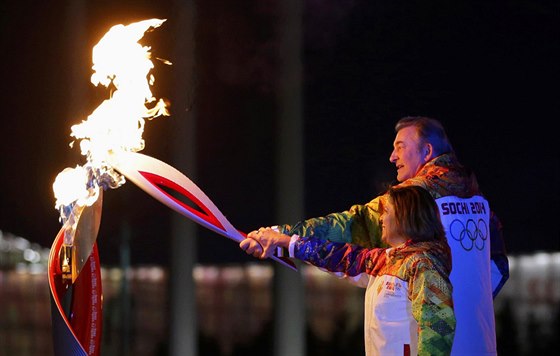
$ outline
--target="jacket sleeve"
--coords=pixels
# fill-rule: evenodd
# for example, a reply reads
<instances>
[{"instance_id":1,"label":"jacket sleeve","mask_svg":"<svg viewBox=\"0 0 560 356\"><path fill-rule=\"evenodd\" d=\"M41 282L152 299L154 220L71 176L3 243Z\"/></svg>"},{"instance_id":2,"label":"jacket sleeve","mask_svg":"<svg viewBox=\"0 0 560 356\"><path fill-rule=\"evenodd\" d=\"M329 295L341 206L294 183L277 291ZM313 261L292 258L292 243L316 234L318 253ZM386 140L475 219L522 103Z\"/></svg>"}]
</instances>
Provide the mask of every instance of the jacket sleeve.
<instances>
[{"instance_id":1,"label":"jacket sleeve","mask_svg":"<svg viewBox=\"0 0 560 356\"><path fill-rule=\"evenodd\" d=\"M491 212L490 221L491 259L491 271L493 295L494 299L496 297L508 279L509 277L509 264L506 253L505 242L503 236L503 231L501 222L494 212Z\"/></svg>"},{"instance_id":2,"label":"jacket sleeve","mask_svg":"<svg viewBox=\"0 0 560 356\"><path fill-rule=\"evenodd\" d=\"M329 214L323 217L312 218L307 220L301 221L293 225L279 225L278 228L280 232L291 236L295 234L302 237L311 236L326 241L358 244L363 247L369 248L378 247L386 247L381 241L381 229L379 223L379 219L381 212L381 204L382 196L378 196L368 203L364 205L353 205L349 210L341 212Z\"/></svg>"},{"instance_id":3,"label":"jacket sleeve","mask_svg":"<svg viewBox=\"0 0 560 356\"><path fill-rule=\"evenodd\" d=\"M420 262L414 270L409 291L412 305L412 314L418 325L418 355L450 355L455 332L456 321L453 307L452 296L452 288L448 279L440 274L436 269L431 267L426 262Z\"/></svg>"},{"instance_id":4,"label":"jacket sleeve","mask_svg":"<svg viewBox=\"0 0 560 356\"><path fill-rule=\"evenodd\" d=\"M354 277L364 273L373 274L385 264L386 258L385 249L378 248L368 249L362 247L354 244L326 241L313 237L300 237L294 243L293 249L294 257L302 261L327 271L335 273L340 273L348 277ZM338 274L339 278L342 275Z\"/></svg>"}]
</instances>

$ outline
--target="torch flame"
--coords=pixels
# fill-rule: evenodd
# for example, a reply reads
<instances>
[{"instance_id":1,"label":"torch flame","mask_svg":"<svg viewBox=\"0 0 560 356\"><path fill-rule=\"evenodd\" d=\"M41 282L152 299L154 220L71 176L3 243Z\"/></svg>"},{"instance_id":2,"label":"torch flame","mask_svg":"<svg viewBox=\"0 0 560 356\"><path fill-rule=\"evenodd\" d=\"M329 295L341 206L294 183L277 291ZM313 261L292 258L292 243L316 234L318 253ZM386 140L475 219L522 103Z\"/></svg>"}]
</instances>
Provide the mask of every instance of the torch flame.
<instances>
[{"instance_id":1,"label":"torch flame","mask_svg":"<svg viewBox=\"0 0 560 356\"><path fill-rule=\"evenodd\" d=\"M112 86L112 96L100 104L85 120L71 127L71 136L78 140L81 154L86 156L86 165L67 168L58 174L53 185L56 202L54 207L60 211L62 222L67 221L76 207L90 206L98 199L100 187L118 188L126 180L109 165L107 157L111 152L126 151L138 152L144 148L143 132L146 119L151 119L162 115L169 116L165 101L161 99L156 102L150 89L154 82L154 77L150 72L154 66L151 60L150 48L137 43L149 29L159 27L166 19L150 19L126 25L120 24L112 27L93 49L92 59L94 72L90 81L95 85ZM171 62L162 60L166 65Z\"/></svg>"},{"instance_id":2,"label":"torch flame","mask_svg":"<svg viewBox=\"0 0 560 356\"><path fill-rule=\"evenodd\" d=\"M76 168L66 168L57 176L53 185L53 189L57 198L57 205L60 206L69 205L76 201L80 205L92 205L87 201L91 194L86 190L82 188L88 185L87 184L89 179L88 170L84 167L80 166L76 166Z\"/></svg>"}]
</instances>

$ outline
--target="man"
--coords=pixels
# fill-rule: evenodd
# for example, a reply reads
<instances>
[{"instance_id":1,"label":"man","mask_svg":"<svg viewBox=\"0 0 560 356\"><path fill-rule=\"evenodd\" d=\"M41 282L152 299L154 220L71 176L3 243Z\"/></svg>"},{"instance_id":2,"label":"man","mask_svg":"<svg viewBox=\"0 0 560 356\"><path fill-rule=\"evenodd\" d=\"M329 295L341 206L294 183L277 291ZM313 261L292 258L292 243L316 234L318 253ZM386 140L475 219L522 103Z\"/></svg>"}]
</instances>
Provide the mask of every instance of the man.
<instances>
[{"instance_id":1,"label":"man","mask_svg":"<svg viewBox=\"0 0 560 356\"><path fill-rule=\"evenodd\" d=\"M435 119L424 117L404 117L395 126L396 136L389 160L396 165L398 185L417 185L427 189L438 204L447 239L452 251L453 266L450 278L453 286L453 297L457 324L452 355L497 355L493 300L510 275L499 219L490 210L488 203L479 190L475 175L458 161L441 123ZM378 196L365 205L354 205L349 210L299 222L293 226L281 225L277 227L278 231L287 235L310 236L337 242L350 242L370 248L383 246L379 218L382 211L382 197Z\"/></svg>"}]
</instances>

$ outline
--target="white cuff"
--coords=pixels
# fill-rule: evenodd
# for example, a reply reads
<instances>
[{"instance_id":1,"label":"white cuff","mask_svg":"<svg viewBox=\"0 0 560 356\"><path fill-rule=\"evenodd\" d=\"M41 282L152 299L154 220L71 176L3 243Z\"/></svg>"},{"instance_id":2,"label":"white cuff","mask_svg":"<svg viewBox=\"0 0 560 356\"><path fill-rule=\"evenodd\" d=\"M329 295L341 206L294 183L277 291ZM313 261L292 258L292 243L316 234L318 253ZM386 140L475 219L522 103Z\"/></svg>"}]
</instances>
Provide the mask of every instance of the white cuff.
<instances>
[{"instance_id":1,"label":"white cuff","mask_svg":"<svg viewBox=\"0 0 560 356\"><path fill-rule=\"evenodd\" d=\"M295 235L292 235L289 246L289 256L290 258L294 258L294 250L295 242L300 238L297 234L293 234Z\"/></svg>"}]
</instances>

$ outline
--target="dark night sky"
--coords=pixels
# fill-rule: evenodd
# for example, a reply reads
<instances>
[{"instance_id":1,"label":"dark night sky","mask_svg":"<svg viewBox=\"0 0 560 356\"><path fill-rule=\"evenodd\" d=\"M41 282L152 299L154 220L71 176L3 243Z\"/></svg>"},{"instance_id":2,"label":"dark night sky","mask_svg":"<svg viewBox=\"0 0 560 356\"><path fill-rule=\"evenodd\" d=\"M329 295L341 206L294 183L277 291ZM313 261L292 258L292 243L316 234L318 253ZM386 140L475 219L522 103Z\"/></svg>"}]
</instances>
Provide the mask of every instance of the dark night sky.
<instances>
[{"instance_id":1,"label":"dark night sky","mask_svg":"<svg viewBox=\"0 0 560 356\"><path fill-rule=\"evenodd\" d=\"M557 144L559 48L560 5L552 1L358 1L306 1L304 23L305 215L311 217L345 209L355 203L365 203L378 193L380 185L395 178L395 170L389 162L395 120L406 115L426 115L442 119L461 160L476 171L482 189L503 223L508 250L515 254L541 250L560 251L557 221L559 164ZM78 152L68 147L70 126L84 119L108 94L89 85L91 48L112 25L156 17L169 20L149 38L154 53L177 64L182 59L173 57L173 45L183 37L173 32L177 20L170 1L100 1L88 6L84 33L88 40L70 54L67 29L68 13L63 1L45 2L18 0L0 4L2 91L4 113L1 121L0 198L0 229L49 247L60 227L51 187L57 172L84 162ZM274 8L276 1L252 1L242 9L226 2L198 2L196 37L196 82L190 83L195 94L189 102L173 102L178 79L173 67L156 68L157 92L172 99L172 113L189 108L197 112L197 176L194 180L239 229L247 231L258 226L280 223L274 220L274 141L278 110L274 91L278 70L276 26L281 22ZM114 191L106 191L99 240L102 262L116 264L123 220L131 227L133 263L164 263L168 255L169 210L129 183ZM173 135L177 115L146 123L146 153L171 164L169 137ZM200 261L248 261L233 242L202 230L198 242ZM83 76L88 102L67 104L74 90L69 83L72 64L82 59L83 63L76 75Z\"/></svg>"}]
</instances>

